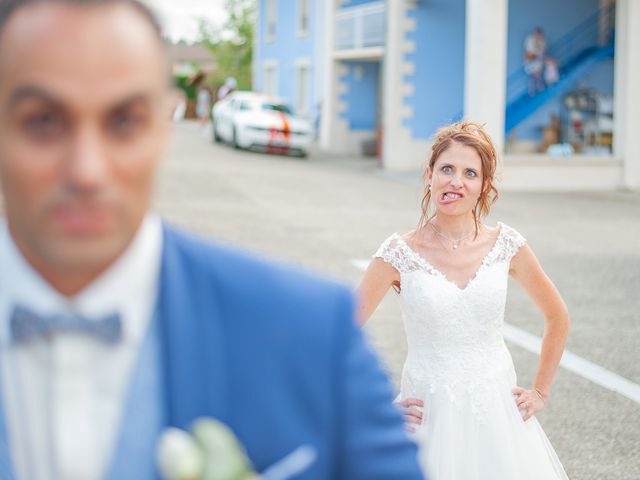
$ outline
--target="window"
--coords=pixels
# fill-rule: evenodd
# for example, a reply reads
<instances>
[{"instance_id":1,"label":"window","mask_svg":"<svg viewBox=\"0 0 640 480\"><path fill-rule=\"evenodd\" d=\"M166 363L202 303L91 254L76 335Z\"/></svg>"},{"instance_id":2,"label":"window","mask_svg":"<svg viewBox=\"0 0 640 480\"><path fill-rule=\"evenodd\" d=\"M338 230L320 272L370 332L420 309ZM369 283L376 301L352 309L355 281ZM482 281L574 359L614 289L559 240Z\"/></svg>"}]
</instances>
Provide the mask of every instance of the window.
<instances>
[{"instance_id":1,"label":"window","mask_svg":"<svg viewBox=\"0 0 640 480\"><path fill-rule=\"evenodd\" d=\"M277 96L278 89L277 88L277 64L273 61L268 61L264 63L263 72L264 70L263 88L263 92L270 95Z\"/></svg>"},{"instance_id":2,"label":"window","mask_svg":"<svg viewBox=\"0 0 640 480\"><path fill-rule=\"evenodd\" d=\"M288 106L284 104L269 103L265 103L262 105L262 109L266 111L274 111L287 114L290 114L291 112Z\"/></svg>"},{"instance_id":3,"label":"window","mask_svg":"<svg viewBox=\"0 0 640 480\"><path fill-rule=\"evenodd\" d=\"M266 0L266 42L274 42L276 38L277 7L277 0Z\"/></svg>"},{"instance_id":4,"label":"window","mask_svg":"<svg viewBox=\"0 0 640 480\"><path fill-rule=\"evenodd\" d=\"M310 67L308 62L301 62L297 64L296 73L296 93L295 110L297 115L309 115L309 93Z\"/></svg>"},{"instance_id":5,"label":"window","mask_svg":"<svg viewBox=\"0 0 640 480\"><path fill-rule=\"evenodd\" d=\"M298 36L307 36L309 28L309 0L298 0Z\"/></svg>"}]
</instances>

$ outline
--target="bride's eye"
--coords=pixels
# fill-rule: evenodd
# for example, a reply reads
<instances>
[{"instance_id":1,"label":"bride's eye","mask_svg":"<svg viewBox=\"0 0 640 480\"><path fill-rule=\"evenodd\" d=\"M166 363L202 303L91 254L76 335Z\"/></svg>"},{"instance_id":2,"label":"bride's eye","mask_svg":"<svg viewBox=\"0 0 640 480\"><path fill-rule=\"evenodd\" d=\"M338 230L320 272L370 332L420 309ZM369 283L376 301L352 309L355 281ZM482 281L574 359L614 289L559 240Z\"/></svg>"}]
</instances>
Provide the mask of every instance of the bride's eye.
<instances>
[{"instance_id":1,"label":"bride's eye","mask_svg":"<svg viewBox=\"0 0 640 480\"><path fill-rule=\"evenodd\" d=\"M446 174L451 173L453 169L452 168L451 166L447 165L446 165L441 168L441 171Z\"/></svg>"}]
</instances>

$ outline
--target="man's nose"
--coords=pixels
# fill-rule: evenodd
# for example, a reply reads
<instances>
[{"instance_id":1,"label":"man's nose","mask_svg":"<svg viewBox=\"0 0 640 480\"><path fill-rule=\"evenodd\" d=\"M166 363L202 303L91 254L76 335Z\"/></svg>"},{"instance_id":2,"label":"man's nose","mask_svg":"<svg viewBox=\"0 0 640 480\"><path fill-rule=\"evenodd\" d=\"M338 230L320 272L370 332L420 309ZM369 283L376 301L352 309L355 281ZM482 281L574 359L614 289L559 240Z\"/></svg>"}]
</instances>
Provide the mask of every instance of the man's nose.
<instances>
[{"instance_id":1,"label":"man's nose","mask_svg":"<svg viewBox=\"0 0 640 480\"><path fill-rule=\"evenodd\" d=\"M78 130L74 135L68 167L68 178L73 186L79 189L93 189L100 185L106 178L108 171L108 158L106 141L102 137L98 127L91 126L87 126Z\"/></svg>"}]
</instances>

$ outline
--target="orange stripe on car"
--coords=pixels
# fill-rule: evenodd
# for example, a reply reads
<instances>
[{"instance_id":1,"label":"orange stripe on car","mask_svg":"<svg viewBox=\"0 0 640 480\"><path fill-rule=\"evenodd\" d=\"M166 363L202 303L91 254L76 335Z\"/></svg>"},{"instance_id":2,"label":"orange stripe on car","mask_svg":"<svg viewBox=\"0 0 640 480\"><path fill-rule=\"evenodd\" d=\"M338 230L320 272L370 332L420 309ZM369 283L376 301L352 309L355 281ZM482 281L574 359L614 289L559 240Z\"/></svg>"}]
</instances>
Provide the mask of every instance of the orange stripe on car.
<instances>
[{"instance_id":1,"label":"orange stripe on car","mask_svg":"<svg viewBox=\"0 0 640 480\"><path fill-rule=\"evenodd\" d=\"M284 137L288 142L290 135L290 126L285 114L281 112L281 117L283 124Z\"/></svg>"}]
</instances>

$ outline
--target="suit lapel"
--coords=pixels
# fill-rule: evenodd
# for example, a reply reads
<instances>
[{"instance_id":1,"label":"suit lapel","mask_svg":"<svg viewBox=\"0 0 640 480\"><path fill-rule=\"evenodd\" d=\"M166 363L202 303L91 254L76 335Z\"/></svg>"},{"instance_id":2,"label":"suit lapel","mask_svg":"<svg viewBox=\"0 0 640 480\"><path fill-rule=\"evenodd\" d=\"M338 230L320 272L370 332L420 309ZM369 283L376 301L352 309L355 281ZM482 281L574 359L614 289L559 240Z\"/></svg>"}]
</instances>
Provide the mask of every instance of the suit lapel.
<instances>
[{"instance_id":1,"label":"suit lapel","mask_svg":"<svg viewBox=\"0 0 640 480\"><path fill-rule=\"evenodd\" d=\"M162 264L157 312L160 330L161 358L164 380L166 408L168 425L186 429L199 416L210 416L225 421L227 417L227 385L223 329L215 286L210 273L204 265L210 265L211 251L165 227Z\"/></svg>"}]
</instances>

